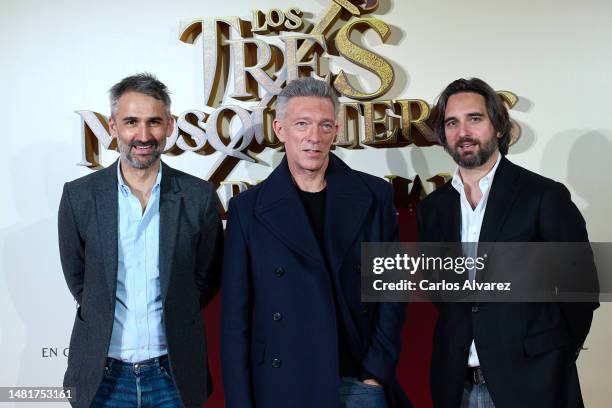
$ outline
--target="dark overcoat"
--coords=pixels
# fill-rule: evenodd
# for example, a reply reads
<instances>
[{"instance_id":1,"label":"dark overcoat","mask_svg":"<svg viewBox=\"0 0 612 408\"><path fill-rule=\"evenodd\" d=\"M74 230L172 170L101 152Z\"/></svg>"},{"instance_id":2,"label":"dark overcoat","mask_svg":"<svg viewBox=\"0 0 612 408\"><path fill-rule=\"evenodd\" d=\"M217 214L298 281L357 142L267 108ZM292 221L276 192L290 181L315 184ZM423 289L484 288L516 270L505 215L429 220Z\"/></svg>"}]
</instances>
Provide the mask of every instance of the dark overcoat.
<instances>
[{"instance_id":1,"label":"dark overcoat","mask_svg":"<svg viewBox=\"0 0 612 408\"><path fill-rule=\"evenodd\" d=\"M246 408L250 407L337 408L339 399L338 343L338 325L343 324L346 328L350 352L364 369L384 384L390 406L409 406L406 398L396 382L395 370L400 348L400 334L404 318L404 304L361 303L360 255L362 242L393 241L398 240L398 228L390 184L376 177L351 169L331 153L326 178L327 184L323 246L327 255L327 264L314 234L285 159L265 181L233 198L230 202L224 261L224 283L222 291L222 360L226 407Z\"/></svg>"}]
</instances>

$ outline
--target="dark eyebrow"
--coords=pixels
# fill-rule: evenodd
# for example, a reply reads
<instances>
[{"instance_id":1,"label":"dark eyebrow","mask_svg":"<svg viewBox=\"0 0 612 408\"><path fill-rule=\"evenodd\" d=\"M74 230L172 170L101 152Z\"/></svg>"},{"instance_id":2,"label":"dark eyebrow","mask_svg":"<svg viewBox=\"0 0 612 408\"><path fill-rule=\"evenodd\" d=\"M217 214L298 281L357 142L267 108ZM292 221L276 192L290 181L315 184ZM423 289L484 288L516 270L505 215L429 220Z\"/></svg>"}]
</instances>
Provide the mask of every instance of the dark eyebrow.
<instances>
[{"instance_id":1,"label":"dark eyebrow","mask_svg":"<svg viewBox=\"0 0 612 408\"><path fill-rule=\"evenodd\" d=\"M470 118L479 117L483 117L485 116L484 113L476 112L471 112L473 113L468 113L466 116ZM452 120L457 120L457 118L453 116L447 118L445 118L444 121L445 124Z\"/></svg>"},{"instance_id":2,"label":"dark eyebrow","mask_svg":"<svg viewBox=\"0 0 612 408\"><path fill-rule=\"evenodd\" d=\"M120 119L124 122L137 121L140 119L138 117L130 116ZM148 122L159 121L163 121L163 118L160 116L156 116L145 119Z\"/></svg>"}]
</instances>

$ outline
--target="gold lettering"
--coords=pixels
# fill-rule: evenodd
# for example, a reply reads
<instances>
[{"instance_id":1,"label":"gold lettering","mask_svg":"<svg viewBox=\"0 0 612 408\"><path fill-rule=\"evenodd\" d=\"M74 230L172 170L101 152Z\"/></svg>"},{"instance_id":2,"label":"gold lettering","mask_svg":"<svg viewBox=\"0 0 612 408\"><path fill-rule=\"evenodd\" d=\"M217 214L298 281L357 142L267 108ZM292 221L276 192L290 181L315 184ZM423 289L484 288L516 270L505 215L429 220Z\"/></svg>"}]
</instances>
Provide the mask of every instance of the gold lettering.
<instances>
[{"instance_id":1,"label":"gold lettering","mask_svg":"<svg viewBox=\"0 0 612 408\"><path fill-rule=\"evenodd\" d=\"M223 220L226 218L226 213L229 203L230 199L251 187L252 185L246 182L240 181L226 181L220 181L218 196L219 194L219 199L222 209L221 215Z\"/></svg>"},{"instance_id":2,"label":"gold lettering","mask_svg":"<svg viewBox=\"0 0 612 408\"><path fill-rule=\"evenodd\" d=\"M266 93L278 94L282 89L276 85L274 81L263 69L271 62L272 53L270 46L264 41L257 39L239 39L237 40L228 40L227 42L232 50L233 58L234 88L231 97L240 98L250 98L256 95L247 91L247 82L246 73L248 72L257 83L265 89ZM246 51L248 45L255 45L256 49L252 54L256 59L259 55L259 59L254 66L246 67L245 62L247 58Z\"/></svg>"},{"instance_id":3,"label":"gold lettering","mask_svg":"<svg viewBox=\"0 0 612 408\"><path fill-rule=\"evenodd\" d=\"M202 111L190 110L182 113L177 121L177 125L181 131L181 133L176 143L177 147L184 151L197 151L203 148L206 143L206 134L202 128L197 125L204 124L207 115ZM189 141L184 137L189 135Z\"/></svg>"},{"instance_id":4,"label":"gold lettering","mask_svg":"<svg viewBox=\"0 0 612 408\"><path fill-rule=\"evenodd\" d=\"M519 99L517 95L509 91L505 91L501 90L503 91L497 91L497 94L502 98L503 102L507 105L508 109L512 109L517 103Z\"/></svg>"},{"instance_id":5,"label":"gold lettering","mask_svg":"<svg viewBox=\"0 0 612 408\"><path fill-rule=\"evenodd\" d=\"M393 111L393 104L391 100L384 100L382 101L366 102L362 103L364 122L364 136L363 141L366 145L370 145L380 147L380 145L397 143L397 134L391 130L391 118L388 114L388 110ZM377 125L385 130L382 132L377 132Z\"/></svg>"},{"instance_id":6,"label":"gold lettering","mask_svg":"<svg viewBox=\"0 0 612 408\"><path fill-rule=\"evenodd\" d=\"M222 86L222 79L225 80L225 76L221 79L221 70L228 71L225 68L228 62L221 58L222 38L222 26L233 28L241 38L243 34L242 26L238 17L223 17L221 18L206 18L199 20L195 20L185 25L179 37L182 42L193 44L199 35L203 35L202 43L204 90L204 104L208 106L215 106L218 92Z\"/></svg>"},{"instance_id":7,"label":"gold lettering","mask_svg":"<svg viewBox=\"0 0 612 408\"><path fill-rule=\"evenodd\" d=\"M301 16L303 12L299 8L291 7L285 13L286 20L285 27L289 30L296 30L300 29L303 23Z\"/></svg>"},{"instance_id":8,"label":"gold lettering","mask_svg":"<svg viewBox=\"0 0 612 408\"><path fill-rule=\"evenodd\" d=\"M251 117L255 134L255 139L257 143L266 147L275 148L279 147L281 144L272 129L273 116L267 107L257 106L252 109Z\"/></svg>"},{"instance_id":9,"label":"gold lettering","mask_svg":"<svg viewBox=\"0 0 612 408\"><path fill-rule=\"evenodd\" d=\"M105 149L109 149L112 143L116 149L116 144L109 132L109 128L107 118L103 115L96 112L84 110L75 111L81 119L81 136L82 160L76 165L92 168L102 167L99 162L100 148L100 141Z\"/></svg>"},{"instance_id":10,"label":"gold lettering","mask_svg":"<svg viewBox=\"0 0 612 408\"><path fill-rule=\"evenodd\" d=\"M390 29L388 25L382 21L375 18L359 18L344 25L338 33L335 39L336 47L341 55L350 61L360 66L376 75L380 80L380 87L374 92L369 94L359 91L350 84L346 75L342 69L334 81L335 88L343 95L353 99L364 100L373 99L386 93L392 85L394 77L393 68L386 60L376 54L357 45L350 40L350 34L356 27L365 25L376 30L383 42L390 36Z\"/></svg>"},{"instance_id":11,"label":"gold lettering","mask_svg":"<svg viewBox=\"0 0 612 408\"><path fill-rule=\"evenodd\" d=\"M287 82L290 82L295 79L299 78L299 69L302 67L307 67L316 73L317 71L317 60L313 55L313 58L307 61L302 62L298 55L298 40L306 40L303 42L312 41L320 45L324 52L326 49L326 44L323 35L302 34L304 35L297 35L281 36L280 39L285 43L286 65Z\"/></svg>"},{"instance_id":12,"label":"gold lettering","mask_svg":"<svg viewBox=\"0 0 612 408\"><path fill-rule=\"evenodd\" d=\"M509 91L505 91L497 91L497 93L502 99L502 100L506 105L508 109L512 109L518 102L519 98L517 95ZM512 126L511 132L510 141L509 145L511 146L515 144L519 140L522 133L522 129L517 121L510 119Z\"/></svg>"},{"instance_id":13,"label":"gold lettering","mask_svg":"<svg viewBox=\"0 0 612 408\"><path fill-rule=\"evenodd\" d=\"M360 104L356 102L352 102L348 103L342 103L338 115L339 130L333 145L349 149L360 149L364 148L360 144L359 132Z\"/></svg>"},{"instance_id":14,"label":"gold lettering","mask_svg":"<svg viewBox=\"0 0 612 408\"><path fill-rule=\"evenodd\" d=\"M251 162L255 162L255 160L241 152L250 145L254 136L253 124L249 113L244 109L238 106L230 105L225 105L216 109L208 118L206 122L206 130L208 142L215 150L226 155ZM228 138L224 137L223 133L229 126L230 117L234 115L239 119L242 126L237 133ZM231 140L230 145L225 145L221 139L227 139ZM235 147L239 140L241 142L239 146ZM224 122L226 126L223 126Z\"/></svg>"},{"instance_id":15,"label":"gold lettering","mask_svg":"<svg viewBox=\"0 0 612 408\"><path fill-rule=\"evenodd\" d=\"M433 131L426 122L429 118L431 110L429 104L423 100L419 99L410 99L408 100L397 100L394 102L400 106L401 114L401 131L403 139L409 143L414 143L419 146L428 146L432 144L436 144L438 141ZM417 129L416 136L412 133L413 125Z\"/></svg>"},{"instance_id":16,"label":"gold lettering","mask_svg":"<svg viewBox=\"0 0 612 408\"><path fill-rule=\"evenodd\" d=\"M266 17L264 13L263 13L259 10L252 10L252 18L251 25L252 23L251 31L254 33L265 33L269 30L267 28ZM260 17L263 17L263 26L262 23L262 18Z\"/></svg>"},{"instance_id":17,"label":"gold lettering","mask_svg":"<svg viewBox=\"0 0 612 408\"><path fill-rule=\"evenodd\" d=\"M285 16L281 9L272 8L267 14L266 17L266 22L269 27L273 29L275 29L282 26L284 22L285 18Z\"/></svg>"}]
</instances>

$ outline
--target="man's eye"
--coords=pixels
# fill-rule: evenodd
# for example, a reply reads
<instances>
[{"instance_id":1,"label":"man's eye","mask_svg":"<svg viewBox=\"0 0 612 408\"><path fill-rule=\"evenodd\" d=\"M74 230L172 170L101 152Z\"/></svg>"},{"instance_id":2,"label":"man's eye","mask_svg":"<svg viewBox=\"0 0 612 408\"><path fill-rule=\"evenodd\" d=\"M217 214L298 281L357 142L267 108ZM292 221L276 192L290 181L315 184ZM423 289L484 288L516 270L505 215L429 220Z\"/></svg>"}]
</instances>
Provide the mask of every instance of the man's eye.
<instances>
[{"instance_id":1,"label":"man's eye","mask_svg":"<svg viewBox=\"0 0 612 408\"><path fill-rule=\"evenodd\" d=\"M323 130L327 131L331 131L333 129L333 125L329 123L326 123L322 125Z\"/></svg>"},{"instance_id":2,"label":"man's eye","mask_svg":"<svg viewBox=\"0 0 612 408\"><path fill-rule=\"evenodd\" d=\"M306 127L307 125L308 124L304 121L298 121L300 122L296 122L296 126L299 127Z\"/></svg>"},{"instance_id":3,"label":"man's eye","mask_svg":"<svg viewBox=\"0 0 612 408\"><path fill-rule=\"evenodd\" d=\"M471 121L476 123L482 121L482 117L478 116L473 116L475 117L471 117Z\"/></svg>"},{"instance_id":4,"label":"man's eye","mask_svg":"<svg viewBox=\"0 0 612 408\"><path fill-rule=\"evenodd\" d=\"M447 122L446 123L446 127L449 128L454 127L456 125L456 121L449 121Z\"/></svg>"},{"instance_id":5,"label":"man's eye","mask_svg":"<svg viewBox=\"0 0 612 408\"><path fill-rule=\"evenodd\" d=\"M132 126L136 124L136 121L134 120L129 120L125 122L127 124L125 125Z\"/></svg>"}]
</instances>

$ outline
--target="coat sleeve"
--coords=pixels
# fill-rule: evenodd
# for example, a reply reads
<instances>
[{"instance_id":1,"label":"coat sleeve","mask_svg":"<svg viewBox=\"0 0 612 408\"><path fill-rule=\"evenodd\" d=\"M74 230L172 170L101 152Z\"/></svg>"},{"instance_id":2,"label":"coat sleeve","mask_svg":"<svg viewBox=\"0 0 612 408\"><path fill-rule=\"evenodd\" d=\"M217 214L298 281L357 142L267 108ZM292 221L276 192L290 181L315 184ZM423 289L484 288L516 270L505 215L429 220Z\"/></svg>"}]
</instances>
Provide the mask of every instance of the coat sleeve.
<instances>
[{"instance_id":1,"label":"coat sleeve","mask_svg":"<svg viewBox=\"0 0 612 408\"><path fill-rule=\"evenodd\" d=\"M370 345L362 363L365 372L362 376L373 376L387 386L394 377L401 346L401 334L404 321L405 304L401 303L381 302L378 306L378 315L373 328L373 332ZM397 220L397 213L393 204L393 194L390 184L382 208L382 235L380 241L385 242L399 242L399 226Z\"/></svg>"},{"instance_id":2,"label":"coat sleeve","mask_svg":"<svg viewBox=\"0 0 612 408\"><path fill-rule=\"evenodd\" d=\"M538 227L543 241L550 242L588 242L588 237L585 221L576 206L571 200L570 194L566 187L559 183L555 183L545 190L542 197ZM579 302L571 303L561 303L561 309L570 334L574 340L574 346L577 356L589 332L594 310L600 305L595 302ZM595 292L597 285L597 273L593 262L588 262L588 266L584 264L579 272L582 276L581 280L594 287ZM592 261L592 257L588 258Z\"/></svg>"},{"instance_id":3,"label":"coat sleeve","mask_svg":"<svg viewBox=\"0 0 612 408\"><path fill-rule=\"evenodd\" d=\"M252 286L249 249L244 234L239 214L232 199L229 204L226 234L226 249L224 254L221 323L221 355L226 407L247 408L254 406L251 372L251 354L250 349L252 302Z\"/></svg>"},{"instance_id":4,"label":"coat sleeve","mask_svg":"<svg viewBox=\"0 0 612 408\"><path fill-rule=\"evenodd\" d=\"M80 305L82 301L82 295L84 283L84 272L85 268L84 257L84 251L85 243L79 232L71 202L69 184L65 183L58 212L58 235L60 258L65 279L68 287L75 300Z\"/></svg>"},{"instance_id":5,"label":"coat sleeve","mask_svg":"<svg viewBox=\"0 0 612 408\"><path fill-rule=\"evenodd\" d=\"M200 307L203 308L212 300L217 293L221 284L223 244L223 233L222 224L219 216L215 191L211 188L209 194L206 207L204 208L202 218L201 235L198 242L196 266L196 285L198 292L198 296Z\"/></svg>"}]
</instances>

